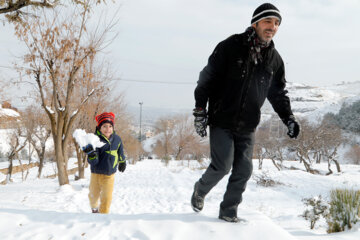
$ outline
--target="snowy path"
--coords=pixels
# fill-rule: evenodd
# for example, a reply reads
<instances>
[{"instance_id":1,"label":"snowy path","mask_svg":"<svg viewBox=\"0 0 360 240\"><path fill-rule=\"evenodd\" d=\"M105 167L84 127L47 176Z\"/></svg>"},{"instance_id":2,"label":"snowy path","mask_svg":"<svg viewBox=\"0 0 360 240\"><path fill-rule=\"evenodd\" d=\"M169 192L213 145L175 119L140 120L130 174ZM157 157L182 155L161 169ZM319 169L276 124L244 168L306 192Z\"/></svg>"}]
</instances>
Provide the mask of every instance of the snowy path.
<instances>
[{"instance_id":1,"label":"snowy path","mask_svg":"<svg viewBox=\"0 0 360 240\"><path fill-rule=\"evenodd\" d=\"M284 239L288 240L296 239L264 215L256 211L243 209L239 212L243 218L247 219L249 223L227 223L217 219L218 209L222 194L211 195L207 201L204 211L199 214L193 212L189 203L193 184L200 176L203 171L172 167L166 168L158 161L143 161L134 165L130 165L124 174L117 173L111 213L110 215L90 214L87 197L89 171L86 175L87 179L75 182L71 181L71 186L58 187L56 179L29 180L23 184L17 183L1 186L0 219L0 239L235 239ZM16 184L16 189L12 186Z\"/></svg>"},{"instance_id":2,"label":"snowy path","mask_svg":"<svg viewBox=\"0 0 360 240\"><path fill-rule=\"evenodd\" d=\"M207 195L202 213L194 213L190 206L190 199L195 181L200 177L204 170L194 170L197 162L171 161L168 167L158 160L146 160L133 165L129 165L124 173L116 173L112 207L109 215L91 214L87 198L90 172L86 168L86 178L75 182L71 176L71 185L59 187L57 179L36 179L36 167L30 174L27 181L22 182L20 173L13 176L14 182L0 187L0 240L17 239L23 240L32 239L127 239L131 240L162 239L200 240L204 239L283 240L360 240L360 225L349 231L330 235L326 233L326 222L319 222L314 230L309 229L309 223L299 216L305 209L300 199L317 195L326 196L332 188L348 188L360 189L360 166L350 165L342 165L343 173L329 176L312 175L300 170L289 170L277 171L270 162L264 162L264 171L256 170L256 161L254 161L254 175L266 173L281 184L274 187L262 187L257 185L252 177L248 183L243 202L239 207L238 216L249 221L245 223L227 223L217 219L219 206L227 183L228 175ZM45 175L50 175L54 171L51 165L44 167ZM286 164L301 167L297 162L287 162ZM327 169L326 165L316 167ZM0 174L0 181L6 176Z\"/></svg>"}]
</instances>

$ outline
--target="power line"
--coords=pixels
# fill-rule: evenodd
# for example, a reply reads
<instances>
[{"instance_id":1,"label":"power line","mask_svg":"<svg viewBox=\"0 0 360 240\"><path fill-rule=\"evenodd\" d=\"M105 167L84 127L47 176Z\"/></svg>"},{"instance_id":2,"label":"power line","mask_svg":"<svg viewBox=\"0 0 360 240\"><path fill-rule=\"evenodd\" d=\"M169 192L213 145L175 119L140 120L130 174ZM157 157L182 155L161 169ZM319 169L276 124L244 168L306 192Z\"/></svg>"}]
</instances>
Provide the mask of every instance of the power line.
<instances>
[{"instance_id":1,"label":"power line","mask_svg":"<svg viewBox=\"0 0 360 240\"><path fill-rule=\"evenodd\" d=\"M195 82L178 82L160 81L148 80L136 79L118 78L114 78L113 81L117 81L132 82L150 83L151 84L160 84L177 85L194 85L197 83ZM0 68L14 69L14 67L0 65ZM18 68L27 69L27 68L22 67L18 67Z\"/></svg>"},{"instance_id":2,"label":"power line","mask_svg":"<svg viewBox=\"0 0 360 240\"><path fill-rule=\"evenodd\" d=\"M4 66L0 65L0 69L1 68L13 69L15 67Z\"/></svg>"},{"instance_id":3,"label":"power line","mask_svg":"<svg viewBox=\"0 0 360 240\"><path fill-rule=\"evenodd\" d=\"M114 81L118 81L133 82L149 83L162 84L168 84L170 85L174 84L187 85L194 85L197 83L195 82L176 82L160 81L147 80L135 79L118 78L115 78Z\"/></svg>"}]
</instances>

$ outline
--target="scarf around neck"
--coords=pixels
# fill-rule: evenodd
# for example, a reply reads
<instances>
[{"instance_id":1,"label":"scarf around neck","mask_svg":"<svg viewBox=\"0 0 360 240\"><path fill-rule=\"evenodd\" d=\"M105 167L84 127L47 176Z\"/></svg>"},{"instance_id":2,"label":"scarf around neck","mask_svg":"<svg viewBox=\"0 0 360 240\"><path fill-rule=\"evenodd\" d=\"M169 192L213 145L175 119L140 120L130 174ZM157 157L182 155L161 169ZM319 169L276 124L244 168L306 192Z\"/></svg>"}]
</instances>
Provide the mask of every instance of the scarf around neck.
<instances>
[{"instance_id":1,"label":"scarf around neck","mask_svg":"<svg viewBox=\"0 0 360 240\"><path fill-rule=\"evenodd\" d=\"M252 26L251 26L247 28L246 31L248 37L247 41L249 42L250 46L250 55L253 62L254 62L256 66L258 63L263 61L263 57L261 53L261 50L270 46L270 42L262 42L258 37L255 30Z\"/></svg>"}]
</instances>

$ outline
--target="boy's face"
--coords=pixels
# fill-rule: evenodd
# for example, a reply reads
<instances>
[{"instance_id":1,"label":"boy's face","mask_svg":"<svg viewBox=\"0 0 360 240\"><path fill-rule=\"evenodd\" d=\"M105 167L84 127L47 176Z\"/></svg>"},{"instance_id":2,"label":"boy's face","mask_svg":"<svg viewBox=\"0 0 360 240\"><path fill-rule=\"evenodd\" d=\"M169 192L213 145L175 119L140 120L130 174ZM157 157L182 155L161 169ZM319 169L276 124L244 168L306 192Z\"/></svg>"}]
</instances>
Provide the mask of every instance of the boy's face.
<instances>
[{"instance_id":1,"label":"boy's face","mask_svg":"<svg viewBox=\"0 0 360 240\"><path fill-rule=\"evenodd\" d=\"M113 126L109 123L105 123L101 125L100 131L105 137L109 139L111 135L113 132Z\"/></svg>"}]
</instances>

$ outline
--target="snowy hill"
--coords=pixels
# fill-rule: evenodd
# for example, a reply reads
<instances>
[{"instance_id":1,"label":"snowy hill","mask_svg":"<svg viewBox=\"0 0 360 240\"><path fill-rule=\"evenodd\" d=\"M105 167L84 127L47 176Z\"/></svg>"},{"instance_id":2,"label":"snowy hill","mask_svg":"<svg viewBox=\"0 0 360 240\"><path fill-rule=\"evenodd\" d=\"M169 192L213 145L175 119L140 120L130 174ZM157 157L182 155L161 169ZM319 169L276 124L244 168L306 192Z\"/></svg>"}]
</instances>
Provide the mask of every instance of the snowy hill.
<instances>
[{"instance_id":1,"label":"snowy hill","mask_svg":"<svg viewBox=\"0 0 360 240\"><path fill-rule=\"evenodd\" d=\"M328 112L336 112L341 108L342 103L347 102L351 103L352 102L360 99L360 81L357 82L345 83L329 86L321 87L308 86L303 84L288 82L287 85L288 94L291 100L291 105L296 116L301 117L308 117L314 119L322 116ZM192 114L192 107L186 108L180 105L178 109L159 108L143 106L142 112L143 124L148 125L153 125L158 118L169 116L176 114ZM275 112L267 100L262 108L263 118ZM136 124L138 124L139 118L139 106L129 106L128 110L134 117Z\"/></svg>"},{"instance_id":2,"label":"snowy hill","mask_svg":"<svg viewBox=\"0 0 360 240\"><path fill-rule=\"evenodd\" d=\"M289 240L295 239L316 240L356 240L360 235L360 225L355 226L351 231L328 235L324 221L317 224L315 230L309 230L309 223L299 216L305 209L300 199L320 195L327 197L330 189L337 187L360 188L360 166L343 165L343 173L329 176L318 176L297 170L289 170L277 171L270 162L264 161L264 169L271 178L282 184L272 187L264 187L257 185L253 177L249 182L238 215L248 221L244 223L228 223L217 219L219 207L227 181L226 176L206 197L204 210L200 213L193 213L189 203L195 181L200 177L204 170L197 169L198 163L194 161L171 161L167 168L158 160L146 160L133 165L129 165L125 173L116 173L113 201L110 215L91 214L88 203L89 169L86 169L86 178L79 181L71 180L71 184L59 187L57 179L36 179L36 169L31 172L26 182L21 183L21 172L14 177L14 182L7 185L0 185L0 239L134 239L144 240L149 239L193 239L200 240L204 239ZM47 165L43 171L53 173L52 165ZM289 166L302 167L295 162L285 162ZM254 175L262 174L259 170L254 170ZM325 170L327 165L316 165ZM257 161L253 161L256 169Z\"/></svg>"},{"instance_id":3,"label":"snowy hill","mask_svg":"<svg viewBox=\"0 0 360 240\"><path fill-rule=\"evenodd\" d=\"M294 114L298 117L306 117L311 120L315 120L320 117L329 112L337 113L341 107L342 103L351 103L355 101L360 100L360 81L356 82L346 83L330 86L322 87L314 87L301 84L294 83L288 82L287 85L288 94L291 100L291 104ZM262 113L266 116L274 112L269 102L266 101L265 105L262 109Z\"/></svg>"}]
</instances>

